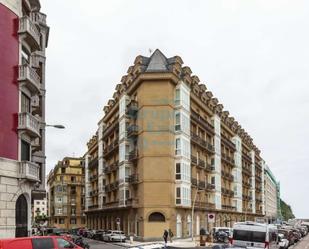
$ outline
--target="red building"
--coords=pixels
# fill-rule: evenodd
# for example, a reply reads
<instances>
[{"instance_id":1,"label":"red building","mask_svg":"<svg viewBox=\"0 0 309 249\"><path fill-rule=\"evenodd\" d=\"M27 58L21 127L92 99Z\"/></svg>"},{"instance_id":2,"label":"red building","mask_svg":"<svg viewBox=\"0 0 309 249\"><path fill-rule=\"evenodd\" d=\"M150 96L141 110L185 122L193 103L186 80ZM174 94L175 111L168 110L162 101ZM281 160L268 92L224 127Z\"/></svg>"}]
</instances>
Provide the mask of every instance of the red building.
<instances>
[{"instance_id":1,"label":"red building","mask_svg":"<svg viewBox=\"0 0 309 249\"><path fill-rule=\"evenodd\" d=\"M0 0L0 193L1 197L0 204L0 237L24 236L29 234L31 227L31 199L45 196L45 68L45 50L48 40L49 28L46 24L46 15L40 12L40 0Z\"/></svg>"}]
</instances>

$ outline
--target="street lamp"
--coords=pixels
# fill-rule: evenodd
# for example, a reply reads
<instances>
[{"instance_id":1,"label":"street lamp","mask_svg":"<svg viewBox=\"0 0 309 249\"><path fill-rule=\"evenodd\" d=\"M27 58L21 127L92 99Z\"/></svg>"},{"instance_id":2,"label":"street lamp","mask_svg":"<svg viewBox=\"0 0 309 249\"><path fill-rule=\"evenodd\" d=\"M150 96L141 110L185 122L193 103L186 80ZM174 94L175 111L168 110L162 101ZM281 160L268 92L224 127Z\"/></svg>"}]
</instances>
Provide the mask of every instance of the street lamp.
<instances>
[{"instance_id":1,"label":"street lamp","mask_svg":"<svg viewBox=\"0 0 309 249\"><path fill-rule=\"evenodd\" d=\"M59 125L52 125L46 124L45 127L53 127L59 129L65 129L65 126L61 125L57 124Z\"/></svg>"},{"instance_id":2,"label":"street lamp","mask_svg":"<svg viewBox=\"0 0 309 249\"><path fill-rule=\"evenodd\" d=\"M205 190L199 189L198 189L195 194L192 206L192 211L191 218L192 216L191 220L192 218L191 223L191 239L193 242L194 238L193 233L194 223L193 225L194 221L194 211L197 194L200 192L202 192Z\"/></svg>"}]
</instances>

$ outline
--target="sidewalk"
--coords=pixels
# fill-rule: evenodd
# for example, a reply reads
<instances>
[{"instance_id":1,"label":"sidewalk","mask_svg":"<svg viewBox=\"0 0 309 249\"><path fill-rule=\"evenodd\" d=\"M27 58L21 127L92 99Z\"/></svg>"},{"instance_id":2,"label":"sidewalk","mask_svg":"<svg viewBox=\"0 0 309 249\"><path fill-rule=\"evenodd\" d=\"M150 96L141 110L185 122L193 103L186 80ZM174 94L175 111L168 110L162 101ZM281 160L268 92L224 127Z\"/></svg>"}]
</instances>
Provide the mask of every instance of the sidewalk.
<instances>
[{"instance_id":1,"label":"sidewalk","mask_svg":"<svg viewBox=\"0 0 309 249\"><path fill-rule=\"evenodd\" d=\"M133 243L130 243L128 240L127 242L121 243L114 243L112 244L120 246L122 247L134 249L138 249L142 248L145 249L160 248L164 248L164 242L162 241L145 242L133 241ZM186 239L177 239L172 242L173 243L168 242L167 245L167 247L172 248L193 248L200 247L199 244L199 239L198 241L196 237L194 241L190 240L192 239L190 238ZM209 245L209 247L201 247L204 248L210 248L214 245L212 244L213 245Z\"/></svg>"}]
</instances>

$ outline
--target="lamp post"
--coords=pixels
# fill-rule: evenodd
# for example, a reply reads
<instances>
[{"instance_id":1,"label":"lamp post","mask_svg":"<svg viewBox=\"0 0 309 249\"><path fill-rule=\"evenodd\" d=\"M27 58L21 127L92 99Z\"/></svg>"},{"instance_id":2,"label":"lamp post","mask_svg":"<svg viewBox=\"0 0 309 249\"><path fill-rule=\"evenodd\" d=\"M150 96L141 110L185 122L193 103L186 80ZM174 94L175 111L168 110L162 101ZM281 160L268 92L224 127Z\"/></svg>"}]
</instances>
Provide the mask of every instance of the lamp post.
<instances>
[{"instance_id":1,"label":"lamp post","mask_svg":"<svg viewBox=\"0 0 309 249\"><path fill-rule=\"evenodd\" d=\"M53 127L59 129L65 129L65 126L57 124L56 125L52 125L46 124L45 127Z\"/></svg>"},{"instance_id":2,"label":"lamp post","mask_svg":"<svg viewBox=\"0 0 309 249\"><path fill-rule=\"evenodd\" d=\"M194 238L193 233L194 223L193 225L194 221L194 211L196 199L198 193L203 191L204 190L200 190L198 189L195 194L194 197L193 203L192 205L192 209L191 220L192 218L191 223L191 239L193 242Z\"/></svg>"}]
</instances>

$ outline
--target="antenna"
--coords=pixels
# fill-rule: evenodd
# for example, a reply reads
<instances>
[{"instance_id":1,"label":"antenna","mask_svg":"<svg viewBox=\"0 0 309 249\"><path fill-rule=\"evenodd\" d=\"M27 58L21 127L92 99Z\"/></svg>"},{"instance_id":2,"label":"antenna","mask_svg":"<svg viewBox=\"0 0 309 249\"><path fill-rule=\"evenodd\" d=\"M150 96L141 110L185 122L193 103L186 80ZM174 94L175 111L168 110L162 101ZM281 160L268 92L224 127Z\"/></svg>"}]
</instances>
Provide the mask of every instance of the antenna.
<instances>
[{"instance_id":1,"label":"antenna","mask_svg":"<svg viewBox=\"0 0 309 249\"><path fill-rule=\"evenodd\" d=\"M151 53L152 55L153 50L150 48L148 50L150 55Z\"/></svg>"}]
</instances>

